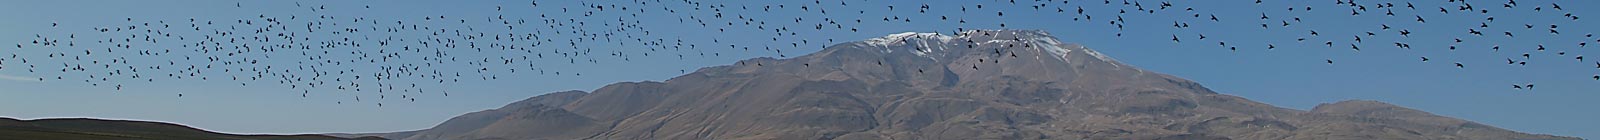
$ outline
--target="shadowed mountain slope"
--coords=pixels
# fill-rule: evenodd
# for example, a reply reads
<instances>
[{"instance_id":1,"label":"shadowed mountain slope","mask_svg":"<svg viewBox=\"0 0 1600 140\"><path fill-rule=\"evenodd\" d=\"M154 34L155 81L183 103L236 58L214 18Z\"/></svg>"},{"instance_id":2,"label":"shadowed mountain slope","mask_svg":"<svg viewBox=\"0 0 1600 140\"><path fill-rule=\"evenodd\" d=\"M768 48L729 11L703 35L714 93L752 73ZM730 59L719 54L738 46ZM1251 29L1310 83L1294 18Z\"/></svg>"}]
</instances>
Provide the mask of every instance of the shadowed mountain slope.
<instances>
[{"instance_id":1,"label":"shadowed mountain slope","mask_svg":"<svg viewBox=\"0 0 1600 140\"><path fill-rule=\"evenodd\" d=\"M301 135L243 135L216 133L180 125L167 123L119 120L108 120L77 118L22 120L7 118L0 118L0 140L353 140L383 140L383 138L375 137L344 138L322 135L305 134Z\"/></svg>"}]
</instances>

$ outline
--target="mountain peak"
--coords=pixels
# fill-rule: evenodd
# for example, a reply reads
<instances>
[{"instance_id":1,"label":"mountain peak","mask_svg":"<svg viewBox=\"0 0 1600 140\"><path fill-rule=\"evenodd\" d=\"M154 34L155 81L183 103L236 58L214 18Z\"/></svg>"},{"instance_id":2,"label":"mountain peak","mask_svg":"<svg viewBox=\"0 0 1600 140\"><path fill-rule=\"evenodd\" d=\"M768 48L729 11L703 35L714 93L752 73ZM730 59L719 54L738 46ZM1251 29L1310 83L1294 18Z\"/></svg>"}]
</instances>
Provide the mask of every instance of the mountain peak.
<instances>
[{"instance_id":1,"label":"mountain peak","mask_svg":"<svg viewBox=\"0 0 1600 140\"><path fill-rule=\"evenodd\" d=\"M937 51L943 51L948 49L948 47L943 47L942 43L951 43L956 37L935 33L904 32L902 33L891 34L886 36L868 39L861 42L867 43L861 46L876 47L880 47L882 53L893 53L897 50L904 51L908 48L915 49L908 52L921 56L926 56ZM927 44L925 43L938 43L936 44Z\"/></svg>"},{"instance_id":2,"label":"mountain peak","mask_svg":"<svg viewBox=\"0 0 1600 140\"><path fill-rule=\"evenodd\" d=\"M1383 116L1400 113L1376 113L1372 116L1319 113L1281 108L1211 91L1195 82L1122 64L1080 45L1063 43L1041 30L973 30L951 34L907 32L836 45L820 51L794 58L753 58L728 65L705 68L660 82L626 82L608 85L588 93L570 92L544 95L498 109L466 114L424 131L377 135L400 139L1215 139L1566 139L1570 138L1519 133L1470 123L1440 119Z\"/></svg>"},{"instance_id":3,"label":"mountain peak","mask_svg":"<svg viewBox=\"0 0 1600 140\"><path fill-rule=\"evenodd\" d=\"M1021 52L1040 55L1029 56L1038 59L1051 58L1071 62L1072 53L1082 53L1097 61L1115 62L1109 57L1077 44L1064 43L1044 30L968 30L952 34L947 34L927 32L907 32L891 34L885 36L868 39L853 45L859 47L877 49L879 53L890 54L897 52L906 52L919 56L936 60L950 60L942 58L949 56L959 56L963 53L978 52L985 52L1000 56L1013 55L1024 55L1016 53ZM1114 66L1126 66L1121 63Z\"/></svg>"}]
</instances>

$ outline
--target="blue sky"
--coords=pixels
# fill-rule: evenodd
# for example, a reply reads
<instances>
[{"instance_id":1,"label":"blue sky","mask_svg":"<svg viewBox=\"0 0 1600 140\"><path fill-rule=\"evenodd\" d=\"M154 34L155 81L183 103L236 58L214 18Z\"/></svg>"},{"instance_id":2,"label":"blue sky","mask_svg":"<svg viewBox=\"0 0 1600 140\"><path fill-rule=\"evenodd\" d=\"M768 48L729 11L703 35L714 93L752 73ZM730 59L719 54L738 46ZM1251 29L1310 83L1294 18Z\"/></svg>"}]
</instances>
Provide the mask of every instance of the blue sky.
<instances>
[{"instance_id":1,"label":"blue sky","mask_svg":"<svg viewBox=\"0 0 1600 140\"><path fill-rule=\"evenodd\" d=\"M1600 124L1600 113L1586 108L1596 106L1600 82L1589 78L1599 72L1591 59L1579 62L1571 58L1577 55L1599 56L1592 49L1576 47L1576 42L1596 42L1581 35L1595 31L1589 20L1569 20L1560 14L1570 13L1582 17L1595 12L1592 1L1560 1L1566 10L1548 9L1551 1L1523 1L1514 9L1501 8L1499 1L1473 1L1475 8L1491 10L1486 14L1461 12L1441 1L1414 2L1418 9L1395 8L1396 17L1386 16L1376 7L1361 16L1349 16L1350 9L1330 2L1272 1L1258 5L1250 1L1208 2L1175 1L1173 9L1152 14L1129 11L1122 30L1108 23L1122 6L1118 0L1107 6L1099 1L1074 1L1065 5L1066 13L1055 13L1059 0L1037 11L1026 5L1045 2L1021 1L1014 5L999 1L847 1L849 6L839 6L836 1L823 1L820 6L809 1L786 2L772 12L758 12L761 6L780 3L757 1L708 1L704 3L724 3L734 10L747 5L751 10L722 11L725 16L759 17L769 25L762 31L746 25L702 27L695 23L679 23L678 19L691 15L708 18L716 12L706 11L689 12L693 7L677 5L678 14L667 14L659 7L646 7L647 15L600 15L582 20L590 24L604 24L620 18L642 21L641 26L652 31L648 38L681 39L698 47L634 57L627 61L603 55L592 57L600 63L569 63L564 59L536 60L540 68L552 71L581 72L583 76L500 73L496 80L466 80L444 84L419 84L430 89L449 91L452 95L416 94L417 103L391 99L351 102L351 96L372 93L339 93L335 90L316 90L308 97L298 96L302 91L263 81L246 87L227 80L168 80L144 83L122 78L110 83L127 85L123 90L71 81L32 81L28 79L74 74L28 72L9 59L0 71L0 116L25 118L88 117L176 122L209 130L234 133L385 132L424 129L459 114L486 109L548 92L592 89L612 82L666 79L700 67L726 64L753 57L779 57L779 53L761 50L765 47L783 49L783 56L795 56L820 49L824 45L903 32L950 32L957 28L977 28L1038 29L1049 31L1063 41L1083 44L1125 63L1198 81L1216 91L1288 108L1309 109L1318 104L1354 99L1376 100L1519 131L1593 138L1600 134L1592 131ZM0 44L31 41L34 35L74 34L81 38L105 38L91 33L90 28L130 24L124 18L133 18L138 22L201 20L228 21L262 16L311 16L322 15L419 22L423 16L481 19L502 15L512 19L524 18L535 24L541 13L563 21L578 12L560 13L561 6L579 12L578 3L540 2L541 8L529 8L529 1L442 2L413 0L393 1L113 1L88 0L82 1L7 1L0 5ZM47 71L68 60L45 59L44 54L73 50L0 47L0 55L20 54ZM599 50L635 53L646 52L634 41L586 42L579 45ZM474 22L466 24L435 24L443 28L494 29L498 24ZM813 30L821 17L843 22L844 29ZM1532 54L1527 66L1502 64L1506 58L1520 59L1523 52ZM307 5L327 5L329 10L314 12L295 8L295 2ZM1073 21L1078 6L1094 17L1094 21ZM772 37L771 29L785 27L800 34ZM1363 40L1359 53L1348 48L1353 37L1360 34ZM1537 90L1514 90L1511 84L1537 83ZM1498 18L1487 28L1476 28L1487 15ZM1278 25L1293 16L1304 19L1286 28ZM882 17L911 18L912 22L883 22ZM134 61L156 61L175 57L134 57ZM1181 29L1170 27L1173 21L1184 21L1193 27ZM1559 35L1546 33L1549 24L1561 25ZM1466 35L1467 28L1484 30L1485 36ZM1216 44L1219 40L1239 49L1236 53ZM592 25L585 30L615 29L609 25ZM519 55L507 52L489 52L468 55ZM1393 42L1409 43L1413 49L1394 48ZM1142 1L1145 8L1156 8L1160 1ZM293 65L293 60L281 60L266 65ZM508 31L521 34L539 27L527 27ZM752 47L752 51L724 48L729 45ZM1311 13L1286 8L1313 6ZM798 5L815 6L806 12L792 7ZM1414 32L1408 37L1399 37L1399 29ZM1169 41L1174 34L1184 39L1181 44ZM931 7L925 14L917 11L923 3ZM468 66L449 63L436 69ZM706 19L714 23L727 23L731 19ZM1437 11L1438 7L1452 8L1448 15ZM1501 32L1514 32L1517 38L1503 37ZM1414 16L1426 17L1427 23L1417 23ZM1547 8L1542 13L1529 10L1535 6ZM1209 15L1219 16L1220 22L1209 21ZM1333 48L1322 45L1323 41L1334 41ZM1488 49L1496 44L1503 48L1498 52ZM1462 62L1467 68L1455 68L1454 62ZM1533 50L1541 43L1550 50ZM1271 20L1259 20L1261 13L1270 16ZM793 17L803 17L805 22L795 23ZM1327 58L1337 62L1333 66L1323 62ZM1197 34L1206 34L1207 40L1196 39ZM700 51L721 55L699 56ZM1380 23L1395 29L1380 30ZM1460 49L1453 51L1445 49L1452 44ZM1267 51L1266 43L1279 48ZM1195 13L1180 9L1193 6ZM383 108L370 104L384 101ZM1307 35L1313 29L1321 35ZM1536 26L1525 30L1524 23ZM102 56L129 56L115 53ZM496 5L506 8L496 13ZM897 5L889 12L886 5ZM1261 28L1263 21L1272 27Z\"/></svg>"}]
</instances>

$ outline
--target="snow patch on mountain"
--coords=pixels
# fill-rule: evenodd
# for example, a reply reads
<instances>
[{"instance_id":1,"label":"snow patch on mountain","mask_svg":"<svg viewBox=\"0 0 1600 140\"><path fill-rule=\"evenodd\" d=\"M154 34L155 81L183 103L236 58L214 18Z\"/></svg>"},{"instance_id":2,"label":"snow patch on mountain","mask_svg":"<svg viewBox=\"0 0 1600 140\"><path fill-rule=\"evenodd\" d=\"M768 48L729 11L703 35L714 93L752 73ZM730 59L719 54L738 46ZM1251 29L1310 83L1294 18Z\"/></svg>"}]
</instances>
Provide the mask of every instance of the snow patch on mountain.
<instances>
[{"instance_id":1,"label":"snow patch on mountain","mask_svg":"<svg viewBox=\"0 0 1600 140\"><path fill-rule=\"evenodd\" d=\"M903 32L905 33L892 34L882 37L874 38L863 41L871 46L882 47L882 53L892 53L896 48L893 47L904 45L908 43L913 43L916 45L909 45L905 47L913 47L916 51L911 52L917 55L926 57L936 51L942 51L947 50L949 45L956 37L949 36L936 33Z\"/></svg>"},{"instance_id":2,"label":"snow patch on mountain","mask_svg":"<svg viewBox=\"0 0 1600 140\"><path fill-rule=\"evenodd\" d=\"M896 50L907 49L913 54L933 59L938 57L928 55L945 55L945 51L959 43L967 43L958 41L972 41L973 45L981 46L987 44L1002 43L1000 44L1020 43L1035 46L1034 51L1046 52L1056 59L1065 60L1070 60L1070 54L1080 49L1084 53L1102 61L1114 61L1114 60L1096 51L1081 47L1073 48L1074 46L1060 41L1046 32L1037 30L969 30L950 35L935 33L909 32L897 33L875 38L868 39L862 42L871 47L878 47L881 53L892 53Z\"/></svg>"}]
</instances>

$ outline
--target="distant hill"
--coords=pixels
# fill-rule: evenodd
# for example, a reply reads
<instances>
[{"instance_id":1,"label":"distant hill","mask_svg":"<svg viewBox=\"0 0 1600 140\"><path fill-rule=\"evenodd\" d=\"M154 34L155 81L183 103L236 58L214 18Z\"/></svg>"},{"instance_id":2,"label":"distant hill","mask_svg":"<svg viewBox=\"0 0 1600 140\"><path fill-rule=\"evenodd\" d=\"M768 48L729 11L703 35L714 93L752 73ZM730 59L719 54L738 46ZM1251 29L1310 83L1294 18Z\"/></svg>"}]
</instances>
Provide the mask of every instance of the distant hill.
<instances>
[{"instance_id":1,"label":"distant hill","mask_svg":"<svg viewBox=\"0 0 1600 140\"><path fill-rule=\"evenodd\" d=\"M9 118L0 118L0 140L384 140L383 138L375 137L344 138L322 135L307 134L301 135L241 135L217 133L169 123L120 120L109 120L78 118L44 119L32 120L21 120Z\"/></svg>"},{"instance_id":2,"label":"distant hill","mask_svg":"<svg viewBox=\"0 0 1600 140\"><path fill-rule=\"evenodd\" d=\"M1431 139L1488 140L1567 140L1579 138L1522 133L1374 101L1347 101L1320 105L1309 111L1282 108L1215 92L1195 82L1126 65L1080 45L1061 43L1044 31L1010 30L982 30L949 35L930 33L905 33L836 45L808 55L785 59L759 58L741 61L731 65L705 68L661 82L627 82L608 85L590 92L574 91L552 93L515 102L500 108L464 114L425 130L375 134L353 134L345 136L376 136L406 140L637 139L838 139L861 140L898 139L1103 139L1262 140L1295 139L1314 140Z\"/></svg>"}]
</instances>

